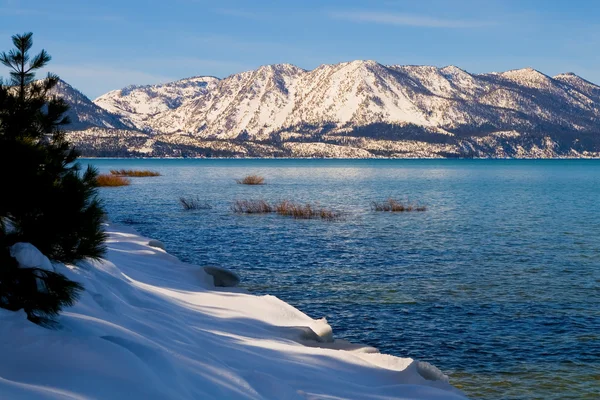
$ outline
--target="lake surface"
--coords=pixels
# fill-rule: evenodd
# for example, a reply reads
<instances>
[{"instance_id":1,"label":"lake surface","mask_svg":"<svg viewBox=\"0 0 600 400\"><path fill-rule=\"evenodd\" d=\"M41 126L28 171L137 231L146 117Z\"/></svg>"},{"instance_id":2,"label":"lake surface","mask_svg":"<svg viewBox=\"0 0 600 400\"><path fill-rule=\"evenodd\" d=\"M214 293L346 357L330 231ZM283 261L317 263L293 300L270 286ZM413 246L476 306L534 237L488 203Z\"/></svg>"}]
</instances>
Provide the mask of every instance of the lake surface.
<instances>
[{"instance_id":1,"label":"lake surface","mask_svg":"<svg viewBox=\"0 0 600 400\"><path fill-rule=\"evenodd\" d=\"M475 399L596 399L600 397L600 160L142 160L86 159L105 173L112 168L154 169L162 173L160 178L134 178L130 187L100 189L111 220L131 225L144 235L164 241L169 252L190 263L227 267L242 276L244 287L257 294L274 294L315 318L327 317L336 337L372 345L384 352L431 362L449 376L451 383ZM234 199L294 200L315 203L347 213L344 221L298 220L272 215L236 215L229 210ZM370 203L391 197L428 206L426 213L379 213L370 210ZM180 196L198 197L214 206L211 210L184 211L178 201ZM237 185L235 179L249 174L262 174L268 183L262 186Z\"/></svg>"}]
</instances>

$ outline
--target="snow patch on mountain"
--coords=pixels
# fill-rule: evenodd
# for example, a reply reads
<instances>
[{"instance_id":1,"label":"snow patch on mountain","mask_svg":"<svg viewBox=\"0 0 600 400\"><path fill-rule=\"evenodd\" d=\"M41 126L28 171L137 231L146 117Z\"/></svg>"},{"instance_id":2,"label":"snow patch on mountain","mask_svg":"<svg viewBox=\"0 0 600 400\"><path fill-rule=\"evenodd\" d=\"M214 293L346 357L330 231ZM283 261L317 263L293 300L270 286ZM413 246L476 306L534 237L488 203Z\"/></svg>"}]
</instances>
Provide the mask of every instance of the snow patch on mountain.
<instances>
[{"instance_id":1,"label":"snow patch on mountain","mask_svg":"<svg viewBox=\"0 0 600 400\"><path fill-rule=\"evenodd\" d=\"M515 156L593 154L600 152L600 87L570 73L550 77L532 68L527 68L497 73L471 74L455 66L446 67L399 65L386 66L371 60L329 64L308 71L289 64L269 65L223 78L197 77L161 85L136 86L110 92L96 99L94 103L120 118L122 125L99 123L97 127L124 129L123 125L159 137L138 150L149 155L167 155L169 146L177 145L169 155L186 154L215 155L209 148L203 153L193 142L209 143L211 148L221 141L230 142L233 154L254 154L261 145L268 149L267 156L305 154L340 154L328 145L345 146L357 136L365 139L427 144L419 154L436 151L435 156L473 156L477 154ZM545 146L544 137L549 137L556 145L549 151L533 151ZM341 153L367 156L361 149ZM501 132L516 132L520 136L500 137ZM370 155L397 156L401 153L385 152ZM458 149L456 153L440 149L444 146Z\"/></svg>"},{"instance_id":2,"label":"snow patch on mountain","mask_svg":"<svg viewBox=\"0 0 600 400\"><path fill-rule=\"evenodd\" d=\"M156 115L176 109L185 101L193 99L211 90L218 83L218 78L199 76L159 85L137 86L133 85L122 89L109 92L94 100L95 104L111 112L119 115L138 129L146 131L156 131L152 120Z\"/></svg>"},{"instance_id":3,"label":"snow patch on mountain","mask_svg":"<svg viewBox=\"0 0 600 400\"><path fill-rule=\"evenodd\" d=\"M132 127L121 120L121 115L113 113L95 104L79 91L64 81L60 79L57 84L53 89L51 93L62 98L69 104L70 108L66 115L68 116L71 122L68 127L69 130L80 130L92 127L98 127L112 129L128 129Z\"/></svg>"}]
</instances>

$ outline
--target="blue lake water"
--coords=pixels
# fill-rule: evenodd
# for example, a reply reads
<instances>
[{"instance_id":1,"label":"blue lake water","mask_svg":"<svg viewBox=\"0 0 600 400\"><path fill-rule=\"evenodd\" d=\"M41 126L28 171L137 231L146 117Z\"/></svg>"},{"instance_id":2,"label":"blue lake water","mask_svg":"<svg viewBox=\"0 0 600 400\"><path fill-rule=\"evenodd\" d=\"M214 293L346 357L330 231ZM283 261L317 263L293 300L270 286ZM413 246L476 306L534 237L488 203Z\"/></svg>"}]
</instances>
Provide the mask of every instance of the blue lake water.
<instances>
[{"instance_id":1,"label":"blue lake water","mask_svg":"<svg viewBox=\"0 0 600 400\"><path fill-rule=\"evenodd\" d=\"M315 318L327 317L336 337L372 345L384 352L431 362L449 376L452 383L475 399L600 399L600 161L584 160L145 160L86 159L105 173L112 168L157 169L163 176L152 178L134 178L130 187L100 189L111 221L133 225L141 234L164 241L168 251L186 262L227 267L241 275L244 287L257 294L274 294ZM347 213L344 221L298 220L272 215L235 215L229 207L237 199L292 200L315 203ZM378 213L370 210L370 202L391 197L428 206L426 213ZM214 206L211 210L184 211L178 201L180 196L198 197ZM267 184L262 186L237 185L235 179L252 173L265 176Z\"/></svg>"}]
</instances>

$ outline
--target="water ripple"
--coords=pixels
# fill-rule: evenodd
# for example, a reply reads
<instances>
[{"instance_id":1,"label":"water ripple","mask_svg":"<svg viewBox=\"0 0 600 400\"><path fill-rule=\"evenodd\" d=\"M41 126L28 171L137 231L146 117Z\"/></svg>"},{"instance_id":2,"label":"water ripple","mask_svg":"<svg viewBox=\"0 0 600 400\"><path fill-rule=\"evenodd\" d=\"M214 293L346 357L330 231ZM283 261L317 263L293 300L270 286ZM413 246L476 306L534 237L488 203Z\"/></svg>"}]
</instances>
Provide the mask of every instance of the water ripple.
<instances>
[{"instance_id":1,"label":"water ripple","mask_svg":"<svg viewBox=\"0 0 600 400\"><path fill-rule=\"evenodd\" d=\"M91 160L104 171L113 168L147 168L161 171L163 177L134 180L131 187L101 190L112 220L133 225L143 234L163 241L170 252L191 263L229 267L243 276L243 284L253 292L274 294L316 318L327 316L337 337L370 344L386 352L431 362L450 375L451 381L474 398L491 399L590 399L600 397L600 229L600 207L600 161L535 161L277 160ZM242 216L230 214L229 207L233 200L249 198L316 202L348 213L344 222L302 221L271 216ZM389 214L369 212L369 202L390 197L415 201L428 206L426 213ZM199 196L213 205L212 209L185 213L177 203L178 196ZM268 184L257 188L237 185L234 180L248 173L264 174Z\"/></svg>"}]
</instances>

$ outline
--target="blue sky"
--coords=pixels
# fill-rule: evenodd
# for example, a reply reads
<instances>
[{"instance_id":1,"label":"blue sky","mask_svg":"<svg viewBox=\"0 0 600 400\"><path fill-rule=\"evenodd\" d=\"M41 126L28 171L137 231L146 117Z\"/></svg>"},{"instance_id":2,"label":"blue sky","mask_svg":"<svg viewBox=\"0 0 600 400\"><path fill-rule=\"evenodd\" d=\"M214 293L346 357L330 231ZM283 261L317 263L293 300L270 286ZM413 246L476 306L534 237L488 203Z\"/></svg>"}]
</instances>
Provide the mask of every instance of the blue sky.
<instances>
[{"instance_id":1,"label":"blue sky","mask_svg":"<svg viewBox=\"0 0 600 400\"><path fill-rule=\"evenodd\" d=\"M166 1L120 0L0 0L0 50L11 49L10 35L33 30L36 49L45 48L53 57L50 69L92 98L111 90L131 84L151 84L197 75L225 76L271 63L291 63L310 70L323 63L334 63L358 59L372 59L385 64L455 65L474 73L533 67L549 75L565 72L574 72L593 82L600 83L600 0L560 0L410 0L322 0L279 1L273 0L170 0Z\"/></svg>"}]
</instances>

